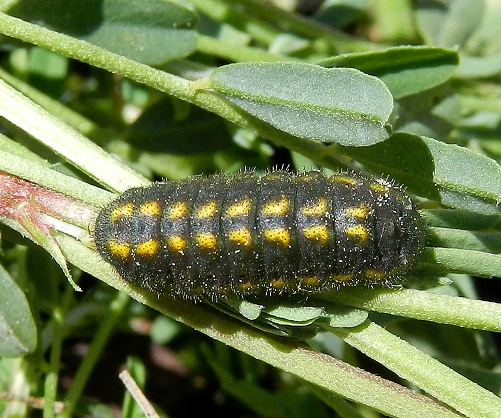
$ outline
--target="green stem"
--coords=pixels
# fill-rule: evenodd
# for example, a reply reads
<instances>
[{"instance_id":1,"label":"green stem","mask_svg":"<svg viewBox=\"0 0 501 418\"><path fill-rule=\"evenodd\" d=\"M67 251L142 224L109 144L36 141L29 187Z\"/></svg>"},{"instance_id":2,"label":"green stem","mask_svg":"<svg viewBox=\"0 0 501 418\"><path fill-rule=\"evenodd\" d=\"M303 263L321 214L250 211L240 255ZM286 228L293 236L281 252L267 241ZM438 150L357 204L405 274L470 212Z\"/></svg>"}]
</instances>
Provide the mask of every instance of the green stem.
<instances>
[{"instance_id":1,"label":"green stem","mask_svg":"<svg viewBox=\"0 0 501 418\"><path fill-rule=\"evenodd\" d=\"M221 98L209 91L200 90L201 85L139 63L96 46L21 20L0 12L0 32L8 36L52 50L61 54L126 77L201 107L218 115L237 125L258 131L263 137L273 140L277 145L286 147L316 161L329 168L337 169L337 163L332 155L333 147L325 147L322 143L303 140L285 133L263 122L249 117L245 112L237 110Z\"/></svg>"},{"instance_id":2,"label":"green stem","mask_svg":"<svg viewBox=\"0 0 501 418\"><path fill-rule=\"evenodd\" d=\"M226 59L235 62L258 61L266 62L283 61L290 61L295 59L290 57L271 54L261 49L239 45L235 45L210 37L202 35L198 35L197 41L198 39L197 47L198 51L210 55Z\"/></svg>"},{"instance_id":3,"label":"green stem","mask_svg":"<svg viewBox=\"0 0 501 418\"><path fill-rule=\"evenodd\" d=\"M0 115L35 138L60 155L64 155L66 160L83 171L90 165L94 165L94 171L86 172L98 181L109 174L108 168L115 159L94 143L65 124L5 82L0 79ZM134 184L139 186L148 182L145 178L138 178L138 174L124 164L119 169L119 174L110 180L113 190L122 191ZM82 149L86 149L86 153L82 153Z\"/></svg>"},{"instance_id":4,"label":"green stem","mask_svg":"<svg viewBox=\"0 0 501 418\"><path fill-rule=\"evenodd\" d=\"M287 31L315 40L322 38L335 49L337 53L346 53L356 51L369 51L382 48L381 44L376 44L368 41L357 39L314 20L296 13L292 13L261 0L238 0L234 2L232 0L230 4L239 3L244 6L247 11L266 21L273 22ZM229 0L222 0L227 2Z\"/></svg>"},{"instance_id":5,"label":"green stem","mask_svg":"<svg viewBox=\"0 0 501 418\"><path fill-rule=\"evenodd\" d=\"M501 254L493 254L480 251L476 251L453 248L443 248L436 247L432 248L426 248L425 253L424 260L432 263L450 272L454 272L487 278L494 277L501 277Z\"/></svg>"},{"instance_id":6,"label":"green stem","mask_svg":"<svg viewBox=\"0 0 501 418\"><path fill-rule=\"evenodd\" d=\"M48 96L26 83L22 81L0 68L0 78L7 82L11 86L51 113L52 115L56 115L62 121L80 133L87 136L102 137L105 135L105 131L93 122L80 114L65 106L60 102Z\"/></svg>"},{"instance_id":7,"label":"green stem","mask_svg":"<svg viewBox=\"0 0 501 418\"><path fill-rule=\"evenodd\" d=\"M496 332L501 332L501 304L439 294L411 289L392 290L384 289L350 288L344 288L319 296L323 300L352 306L372 311L387 313L392 315L458 326L468 328L486 330Z\"/></svg>"},{"instance_id":8,"label":"green stem","mask_svg":"<svg viewBox=\"0 0 501 418\"><path fill-rule=\"evenodd\" d=\"M224 316L203 304L194 304L168 298L163 298L125 286L110 267L99 261L99 257L94 252L67 236L59 236L58 242L70 262L111 285L123 289L140 302L148 305L168 316L204 333L209 336L280 369L298 376L307 381L331 392L379 410L390 416L423 418L423 416L457 418L457 414L439 405L432 400L399 385L375 376L338 360L328 355L317 352L297 342L268 335L228 316Z\"/></svg>"},{"instance_id":9,"label":"green stem","mask_svg":"<svg viewBox=\"0 0 501 418\"><path fill-rule=\"evenodd\" d=\"M501 398L481 387L404 341L383 329L378 325L367 321L356 328L329 328L331 332L341 338L347 343L384 365L402 378L412 382L431 395L469 417L488 418L498 418L501 410Z\"/></svg>"},{"instance_id":10,"label":"green stem","mask_svg":"<svg viewBox=\"0 0 501 418\"><path fill-rule=\"evenodd\" d=\"M280 32L275 28L270 25L259 20L251 17L239 11L230 5L225 4L218 0L192 0L191 3L194 4L198 11L214 20L218 22L225 22L249 34L258 42L268 46Z\"/></svg>"},{"instance_id":11,"label":"green stem","mask_svg":"<svg viewBox=\"0 0 501 418\"><path fill-rule=\"evenodd\" d=\"M60 307L56 307L53 313L51 324L53 328L53 335L50 354L49 372L47 374L44 386L44 399L43 418L51 418L55 416L55 404L57 396L58 376L60 369L60 363L62 350L62 346L66 333L65 322L66 314L73 297L74 291L72 287L67 287L63 297L62 303Z\"/></svg>"},{"instance_id":12,"label":"green stem","mask_svg":"<svg viewBox=\"0 0 501 418\"><path fill-rule=\"evenodd\" d=\"M72 417L78 400L79 400L90 375L113 331L117 322L127 305L130 299L126 293L118 292L115 299L111 303L108 313L104 315L105 321L101 324L90 345L88 352L84 358L75 376L72 384L66 396L64 417Z\"/></svg>"}]
</instances>

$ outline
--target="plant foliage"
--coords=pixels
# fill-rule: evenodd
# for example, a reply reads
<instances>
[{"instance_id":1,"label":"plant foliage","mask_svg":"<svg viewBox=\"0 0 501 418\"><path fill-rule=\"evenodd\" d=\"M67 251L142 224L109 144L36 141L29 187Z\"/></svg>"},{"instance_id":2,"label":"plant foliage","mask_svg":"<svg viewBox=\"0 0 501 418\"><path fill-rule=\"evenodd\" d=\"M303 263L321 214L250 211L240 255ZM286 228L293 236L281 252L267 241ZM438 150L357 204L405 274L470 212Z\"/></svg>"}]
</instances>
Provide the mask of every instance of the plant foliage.
<instances>
[{"instance_id":1,"label":"plant foliage","mask_svg":"<svg viewBox=\"0 0 501 418\"><path fill-rule=\"evenodd\" d=\"M160 413L174 416L209 415L291 417L364 417L498 417L501 410L500 333L501 329L501 165L501 32L501 8L496 1L467 0L367 2L358 0L326 1L312 11L285 7L262 0L46 0L0 0L0 117L0 209L2 240L0 281L0 410L3 416L32 416L39 407L45 416L110 416L121 402L123 417L141 416L147 406L118 386L117 369L124 364ZM346 288L307 298L239 300L193 304L156 295L132 287L98 256L91 241L95 213L117 193L161 179L178 179L202 173L234 173L251 166L260 172L278 165L296 169L355 170L396 180L418 199L429 239L422 262L402 289ZM147 356L151 345L158 356Z\"/></svg>"}]
</instances>

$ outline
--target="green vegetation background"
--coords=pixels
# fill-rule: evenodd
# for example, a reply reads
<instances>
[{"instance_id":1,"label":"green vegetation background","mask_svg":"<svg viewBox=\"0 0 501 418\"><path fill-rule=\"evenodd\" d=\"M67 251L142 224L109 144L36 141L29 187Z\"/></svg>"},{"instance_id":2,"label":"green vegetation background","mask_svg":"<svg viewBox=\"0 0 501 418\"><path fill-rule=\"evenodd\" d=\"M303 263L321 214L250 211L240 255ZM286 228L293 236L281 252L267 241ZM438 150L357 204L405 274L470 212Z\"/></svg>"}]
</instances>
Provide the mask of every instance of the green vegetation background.
<instances>
[{"instance_id":1,"label":"green vegetation background","mask_svg":"<svg viewBox=\"0 0 501 418\"><path fill-rule=\"evenodd\" d=\"M500 340L501 322L500 290L501 114L501 7L495 0L389 1L327 1L302 15L286 2L279 7L257 0L191 0L112 0L66 1L0 0L1 59L0 64L0 146L2 241L0 280L0 411L5 416L112 416L116 410L126 417L142 416L138 405L122 387L117 374L126 365L161 416L358 417L497 417L501 408ZM420 267L401 289L344 289L299 302L292 300L229 301L215 306L174 301L130 287L93 251L91 239L94 213L118 192L159 179L175 180L202 173L225 172L230 174L249 167L262 171L276 165L296 169L352 169L395 179L417 198L427 225L428 245Z\"/></svg>"}]
</instances>

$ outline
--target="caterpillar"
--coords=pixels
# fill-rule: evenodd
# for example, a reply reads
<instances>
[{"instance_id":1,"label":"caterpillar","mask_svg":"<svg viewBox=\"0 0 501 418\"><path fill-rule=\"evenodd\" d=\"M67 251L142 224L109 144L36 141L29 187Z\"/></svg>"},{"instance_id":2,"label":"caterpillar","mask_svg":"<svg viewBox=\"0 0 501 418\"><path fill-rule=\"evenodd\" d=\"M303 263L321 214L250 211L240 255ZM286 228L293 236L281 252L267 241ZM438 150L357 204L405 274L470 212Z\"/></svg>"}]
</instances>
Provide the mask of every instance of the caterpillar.
<instances>
[{"instance_id":1,"label":"caterpillar","mask_svg":"<svg viewBox=\"0 0 501 418\"><path fill-rule=\"evenodd\" d=\"M414 265L424 247L424 229L422 221L410 197L398 186L386 180L368 178L352 173L340 173L328 176L316 171L295 174L284 171L275 171L261 175L251 172L243 172L234 176L218 175L191 178L175 182L162 182L128 190L101 210L96 219L94 231L96 248L103 258L114 266L122 277L134 285L161 294L196 301L206 298L214 301L230 295L285 295L320 292L345 285L391 285L400 282Z\"/></svg>"}]
</instances>

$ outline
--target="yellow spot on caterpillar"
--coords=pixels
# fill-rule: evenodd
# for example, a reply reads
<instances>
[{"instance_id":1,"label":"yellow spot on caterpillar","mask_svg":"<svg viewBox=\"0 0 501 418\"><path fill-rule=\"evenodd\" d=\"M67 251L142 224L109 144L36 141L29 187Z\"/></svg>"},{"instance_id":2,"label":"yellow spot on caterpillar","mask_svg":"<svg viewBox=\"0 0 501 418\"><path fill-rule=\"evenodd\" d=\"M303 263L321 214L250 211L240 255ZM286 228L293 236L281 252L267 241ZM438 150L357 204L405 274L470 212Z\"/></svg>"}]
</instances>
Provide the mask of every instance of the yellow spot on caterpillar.
<instances>
[{"instance_id":1,"label":"yellow spot on caterpillar","mask_svg":"<svg viewBox=\"0 0 501 418\"><path fill-rule=\"evenodd\" d=\"M211 201L197 209L195 216L200 219L210 218L215 216L217 213L217 202L215 201Z\"/></svg>"},{"instance_id":2,"label":"yellow spot on caterpillar","mask_svg":"<svg viewBox=\"0 0 501 418\"><path fill-rule=\"evenodd\" d=\"M247 228L241 228L229 231L228 236L229 240L234 243L238 245L245 246L251 246L252 242L252 238L251 231Z\"/></svg>"},{"instance_id":3,"label":"yellow spot on caterpillar","mask_svg":"<svg viewBox=\"0 0 501 418\"><path fill-rule=\"evenodd\" d=\"M343 274L339 275L332 275L331 277L334 281L339 282L346 282L352 280L354 276L352 275L354 274Z\"/></svg>"},{"instance_id":4,"label":"yellow spot on caterpillar","mask_svg":"<svg viewBox=\"0 0 501 418\"><path fill-rule=\"evenodd\" d=\"M373 269L367 269L365 273L366 278L371 280L378 281L385 279L387 276L385 272L379 270Z\"/></svg>"},{"instance_id":5,"label":"yellow spot on caterpillar","mask_svg":"<svg viewBox=\"0 0 501 418\"><path fill-rule=\"evenodd\" d=\"M188 206L186 202L178 202L169 206L167 210L169 219L173 220L182 218L186 216L188 212Z\"/></svg>"},{"instance_id":6,"label":"yellow spot on caterpillar","mask_svg":"<svg viewBox=\"0 0 501 418\"><path fill-rule=\"evenodd\" d=\"M286 284L286 282L282 279L275 279L270 282L270 286L274 288L275 289L281 289L285 288Z\"/></svg>"},{"instance_id":7,"label":"yellow spot on caterpillar","mask_svg":"<svg viewBox=\"0 0 501 418\"><path fill-rule=\"evenodd\" d=\"M150 201L144 203L140 205L139 210L140 213L143 214L156 217L160 216L162 213L162 209L159 203L155 201Z\"/></svg>"},{"instance_id":8,"label":"yellow spot on caterpillar","mask_svg":"<svg viewBox=\"0 0 501 418\"><path fill-rule=\"evenodd\" d=\"M286 215L289 209L289 200L284 196L280 196L282 197L278 200L265 203L261 211L262 215Z\"/></svg>"},{"instance_id":9,"label":"yellow spot on caterpillar","mask_svg":"<svg viewBox=\"0 0 501 418\"><path fill-rule=\"evenodd\" d=\"M186 239L180 236L171 236L167 238L167 246L170 251L175 252L181 252L185 251L187 246L187 242Z\"/></svg>"},{"instance_id":10,"label":"yellow spot on caterpillar","mask_svg":"<svg viewBox=\"0 0 501 418\"><path fill-rule=\"evenodd\" d=\"M217 239L214 233L209 232L205 232L203 233L199 233L195 235L195 241L197 246L204 250L216 250L217 246Z\"/></svg>"},{"instance_id":11,"label":"yellow spot on caterpillar","mask_svg":"<svg viewBox=\"0 0 501 418\"><path fill-rule=\"evenodd\" d=\"M330 176L329 181L332 183L339 183L347 185L353 187L357 185L359 183L355 180L347 176L339 175L335 175L331 177Z\"/></svg>"},{"instance_id":12,"label":"yellow spot on caterpillar","mask_svg":"<svg viewBox=\"0 0 501 418\"><path fill-rule=\"evenodd\" d=\"M122 259L123 260L125 260L130 256L131 252L131 247L130 243L126 242L119 242L115 240L111 239L112 240L109 240L107 244L109 252L113 255Z\"/></svg>"},{"instance_id":13,"label":"yellow spot on caterpillar","mask_svg":"<svg viewBox=\"0 0 501 418\"><path fill-rule=\"evenodd\" d=\"M244 291L243 292L255 289L256 287L255 285L249 282L242 282L237 285L237 289L240 291Z\"/></svg>"},{"instance_id":14,"label":"yellow spot on caterpillar","mask_svg":"<svg viewBox=\"0 0 501 418\"><path fill-rule=\"evenodd\" d=\"M134 204L130 202L116 207L111 211L110 218L111 221L114 222L118 221L120 218L128 216L132 216L134 212Z\"/></svg>"},{"instance_id":15,"label":"yellow spot on caterpillar","mask_svg":"<svg viewBox=\"0 0 501 418\"><path fill-rule=\"evenodd\" d=\"M345 211L346 215L362 220L366 219L369 213L369 207L365 204L360 204L362 205L347 208Z\"/></svg>"},{"instance_id":16,"label":"yellow spot on caterpillar","mask_svg":"<svg viewBox=\"0 0 501 418\"><path fill-rule=\"evenodd\" d=\"M274 229L267 229L263 231L263 235L266 240L273 242L279 243L285 247L289 247L291 238L290 234L288 230L284 228L276 228Z\"/></svg>"},{"instance_id":17,"label":"yellow spot on caterpillar","mask_svg":"<svg viewBox=\"0 0 501 418\"><path fill-rule=\"evenodd\" d=\"M251 202L250 200L246 198L239 201L233 204L227 208L226 213L227 217L232 217L245 216L249 214L251 207Z\"/></svg>"},{"instance_id":18,"label":"yellow spot on caterpillar","mask_svg":"<svg viewBox=\"0 0 501 418\"><path fill-rule=\"evenodd\" d=\"M387 194L389 190L387 185L380 183L374 183L369 185L369 188L374 191L380 194Z\"/></svg>"},{"instance_id":19,"label":"yellow spot on caterpillar","mask_svg":"<svg viewBox=\"0 0 501 418\"><path fill-rule=\"evenodd\" d=\"M323 245L327 244L329 239L329 233L328 228L324 225L316 225L318 226L313 226L305 228L302 231L303 234L307 239L314 240L318 241Z\"/></svg>"},{"instance_id":20,"label":"yellow spot on caterpillar","mask_svg":"<svg viewBox=\"0 0 501 418\"><path fill-rule=\"evenodd\" d=\"M369 233L366 227L362 225L357 225L346 228L345 233L348 236L352 238L356 238L360 243L363 243L368 240L369 236Z\"/></svg>"},{"instance_id":21,"label":"yellow spot on caterpillar","mask_svg":"<svg viewBox=\"0 0 501 418\"><path fill-rule=\"evenodd\" d=\"M305 277L301 279L301 285L303 286L312 287L318 285L319 279L316 277Z\"/></svg>"},{"instance_id":22,"label":"yellow spot on caterpillar","mask_svg":"<svg viewBox=\"0 0 501 418\"><path fill-rule=\"evenodd\" d=\"M311 205L303 206L301 209L301 213L306 216L320 216L325 214L328 210L328 204L326 199L324 198L320 198L317 202Z\"/></svg>"},{"instance_id":23,"label":"yellow spot on caterpillar","mask_svg":"<svg viewBox=\"0 0 501 418\"><path fill-rule=\"evenodd\" d=\"M160 244L159 244L158 240L148 240L137 245L135 251L136 255L141 256L151 257L155 256L158 252Z\"/></svg>"}]
</instances>

